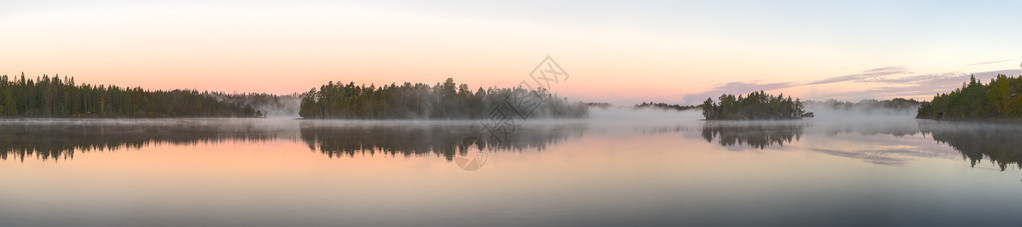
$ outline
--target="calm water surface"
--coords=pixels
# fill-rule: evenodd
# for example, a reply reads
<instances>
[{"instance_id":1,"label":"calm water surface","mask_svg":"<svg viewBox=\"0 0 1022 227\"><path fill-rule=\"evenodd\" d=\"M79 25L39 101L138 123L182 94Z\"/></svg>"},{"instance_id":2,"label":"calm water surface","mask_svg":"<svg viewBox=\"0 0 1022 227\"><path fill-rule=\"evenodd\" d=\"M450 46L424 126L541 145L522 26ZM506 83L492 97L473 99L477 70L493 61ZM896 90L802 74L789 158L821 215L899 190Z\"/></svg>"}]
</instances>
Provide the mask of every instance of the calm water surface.
<instances>
[{"instance_id":1,"label":"calm water surface","mask_svg":"<svg viewBox=\"0 0 1022 227\"><path fill-rule=\"evenodd\" d=\"M1022 126L937 122L895 117L841 121L716 122L699 120L691 114L675 116L659 113L652 117L599 116L589 120L533 120L516 122L513 133L495 135L477 121L332 121L271 119L30 120L1 120L0 130L0 226L523 226L748 225L757 226L927 226L1017 226L1022 224L1022 178L1018 167L1022 157Z\"/></svg>"}]
</instances>

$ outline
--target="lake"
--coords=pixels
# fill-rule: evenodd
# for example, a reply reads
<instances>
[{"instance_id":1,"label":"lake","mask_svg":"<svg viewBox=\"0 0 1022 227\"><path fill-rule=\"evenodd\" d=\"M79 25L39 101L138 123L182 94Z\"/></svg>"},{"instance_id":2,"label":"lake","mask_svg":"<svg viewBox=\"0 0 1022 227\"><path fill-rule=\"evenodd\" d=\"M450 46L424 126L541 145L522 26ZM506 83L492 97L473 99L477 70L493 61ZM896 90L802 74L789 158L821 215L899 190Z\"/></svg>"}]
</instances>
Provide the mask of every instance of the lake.
<instances>
[{"instance_id":1,"label":"lake","mask_svg":"<svg viewBox=\"0 0 1022 227\"><path fill-rule=\"evenodd\" d=\"M1016 226L1022 223L1022 126L981 123L956 123L913 119L909 116L789 121L727 122L700 120L699 113L595 111L591 120L518 120L497 133L483 121L387 121L258 119L0 119L0 226L557 226Z\"/></svg>"}]
</instances>

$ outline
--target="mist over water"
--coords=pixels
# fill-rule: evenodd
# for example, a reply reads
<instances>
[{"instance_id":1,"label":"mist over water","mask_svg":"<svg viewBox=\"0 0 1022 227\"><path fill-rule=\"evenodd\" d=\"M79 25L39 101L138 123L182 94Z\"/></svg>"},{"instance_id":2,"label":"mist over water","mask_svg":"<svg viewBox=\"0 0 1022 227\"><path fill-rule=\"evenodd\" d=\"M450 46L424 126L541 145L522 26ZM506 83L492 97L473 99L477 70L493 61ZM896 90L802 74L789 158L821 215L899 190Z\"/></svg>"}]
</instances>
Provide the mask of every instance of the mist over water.
<instances>
[{"instance_id":1,"label":"mist over water","mask_svg":"<svg viewBox=\"0 0 1022 227\"><path fill-rule=\"evenodd\" d=\"M299 118L298 112L300 107L300 99L296 97L287 97L282 99L280 103L270 104L259 104L253 105L253 109L254 108L261 111L266 114L266 117L273 118Z\"/></svg>"},{"instance_id":2,"label":"mist over water","mask_svg":"<svg viewBox=\"0 0 1022 227\"><path fill-rule=\"evenodd\" d=\"M262 113L268 118L298 118L301 103L301 99L298 94L284 95L254 94L234 94L230 95L222 94L215 94L214 96L222 100L251 106Z\"/></svg>"},{"instance_id":3,"label":"mist over water","mask_svg":"<svg viewBox=\"0 0 1022 227\"><path fill-rule=\"evenodd\" d=\"M649 108L638 109L626 107L590 108L590 116L586 121L596 126L611 126L636 129L673 128L699 129L707 125L718 125L734 127L757 125L801 125L811 132L830 133L847 131L864 132L898 132L919 131L914 109L872 108L834 109L826 106L810 104L806 106L807 111L815 113L815 117L798 120L753 120L725 121L705 120L700 110L692 110L680 111Z\"/></svg>"},{"instance_id":4,"label":"mist over water","mask_svg":"<svg viewBox=\"0 0 1022 227\"><path fill-rule=\"evenodd\" d=\"M847 108L835 108L827 104L815 102L816 103L807 103L805 107L807 111L816 113L814 119L829 121L859 121L882 120L910 119L914 119L917 113L918 106L902 108L890 108L861 105L854 106Z\"/></svg>"}]
</instances>

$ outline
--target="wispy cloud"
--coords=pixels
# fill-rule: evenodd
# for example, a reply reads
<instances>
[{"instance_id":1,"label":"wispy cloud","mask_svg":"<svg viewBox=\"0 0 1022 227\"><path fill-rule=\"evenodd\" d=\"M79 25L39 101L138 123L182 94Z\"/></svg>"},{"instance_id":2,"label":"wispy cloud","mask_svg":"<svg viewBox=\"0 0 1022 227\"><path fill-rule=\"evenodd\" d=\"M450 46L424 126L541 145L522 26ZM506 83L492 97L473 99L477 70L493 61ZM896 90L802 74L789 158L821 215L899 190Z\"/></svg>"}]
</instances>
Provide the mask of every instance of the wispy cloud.
<instances>
[{"instance_id":1,"label":"wispy cloud","mask_svg":"<svg viewBox=\"0 0 1022 227\"><path fill-rule=\"evenodd\" d=\"M876 82L898 84L913 84L921 82L931 81L952 78L956 78L960 77L965 74L956 72L950 73L928 74L912 76L895 78L877 78L871 82Z\"/></svg>"},{"instance_id":2,"label":"wispy cloud","mask_svg":"<svg viewBox=\"0 0 1022 227\"><path fill-rule=\"evenodd\" d=\"M853 81L877 80L887 76L908 73L907 68L900 66L891 66L887 67L877 68L866 70L859 74L848 75L828 78L806 84L802 84L794 82L761 83L755 82L732 82L720 85L706 92L684 95L684 102L690 104L699 103L708 98L714 98L718 97L722 94L744 94L762 90L765 91L807 85L814 85Z\"/></svg>"},{"instance_id":3,"label":"wispy cloud","mask_svg":"<svg viewBox=\"0 0 1022 227\"><path fill-rule=\"evenodd\" d=\"M797 84L788 82L778 83L769 83L761 84L757 82L748 83L744 82L732 82L720 85L713 89L705 92L685 95L684 98L685 103L698 103L703 101L707 98L713 98L715 99L722 94L744 94L762 90L765 91L790 87L797 86Z\"/></svg>"},{"instance_id":4,"label":"wispy cloud","mask_svg":"<svg viewBox=\"0 0 1022 227\"><path fill-rule=\"evenodd\" d=\"M942 93L946 93L958 88L972 76L981 81L987 81L1001 74L1009 75L1013 74L1017 74L1020 70L999 70L969 74L957 72L919 75L899 78L879 78L870 82L879 82L887 85L860 91L843 92L837 93L823 94L809 98L816 99L828 99L832 98L850 100L870 98L899 97L927 96Z\"/></svg>"},{"instance_id":5,"label":"wispy cloud","mask_svg":"<svg viewBox=\"0 0 1022 227\"><path fill-rule=\"evenodd\" d=\"M850 81L860 81L879 78L884 76L902 74L910 72L904 67L900 66L892 66L890 67L877 68L866 70L859 74L855 74L842 76L833 77L809 83L808 85L813 85L834 83Z\"/></svg>"},{"instance_id":6,"label":"wispy cloud","mask_svg":"<svg viewBox=\"0 0 1022 227\"><path fill-rule=\"evenodd\" d=\"M697 104L708 98L716 98L723 94L744 94L762 90L767 91L792 87L818 85L845 82L869 82L862 87L869 87L864 90L837 92L828 92L808 94L801 98L815 100L835 99L853 101L864 99L884 99L897 97L926 99L930 96L940 93L946 93L958 88L972 76L979 80L986 82L1000 74L1011 75L1018 75L1021 70L1015 69L982 72L969 74L958 72L953 72L904 76L894 76L909 73L905 67L885 67L863 71L863 73L829 78L805 84L794 82L761 83L755 82L732 82L719 85L708 91L684 95L684 101L688 104Z\"/></svg>"},{"instance_id":7,"label":"wispy cloud","mask_svg":"<svg viewBox=\"0 0 1022 227\"><path fill-rule=\"evenodd\" d=\"M982 62L974 63L966 65L967 66L983 65L988 64L992 64L1005 62L1013 60L1014 59L1006 59L1002 60L999 60Z\"/></svg>"}]
</instances>

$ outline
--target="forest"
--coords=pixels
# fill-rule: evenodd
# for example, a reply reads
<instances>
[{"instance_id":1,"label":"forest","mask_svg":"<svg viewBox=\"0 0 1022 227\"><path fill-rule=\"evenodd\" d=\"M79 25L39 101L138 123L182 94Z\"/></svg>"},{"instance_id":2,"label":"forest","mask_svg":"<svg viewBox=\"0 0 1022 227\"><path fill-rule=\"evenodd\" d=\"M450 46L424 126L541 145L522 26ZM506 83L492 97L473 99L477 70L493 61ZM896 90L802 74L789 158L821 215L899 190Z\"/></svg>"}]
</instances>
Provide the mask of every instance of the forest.
<instances>
[{"instance_id":1,"label":"forest","mask_svg":"<svg viewBox=\"0 0 1022 227\"><path fill-rule=\"evenodd\" d=\"M753 92L743 97L742 95L736 96L729 94L724 94L719 97L719 103L714 103L711 97L702 103L703 114L707 120L760 120L783 119L800 119L814 116L813 112L806 112L804 108L804 103L798 99L793 100L790 96L786 98L782 94L775 96L767 94L762 91Z\"/></svg>"},{"instance_id":2,"label":"forest","mask_svg":"<svg viewBox=\"0 0 1022 227\"><path fill-rule=\"evenodd\" d=\"M104 85L76 84L73 78L44 75L34 80L28 79L23 74L13 81L6 75L0 76L0 117L167 117L261 117L265 115L251 106L228 102L215 97L211 93L192 90L152 91L139 88L122 88L115 85L103 86Z\"/></svg>"},{"instance_id":3,"label":"forest","mask_svg":"<svg viewBox=\"0 0 1022 227\"><path fill-rule=\"evenodd\" d=\"M1010 77L1002 74L992 78L989 83L984 85L973 76L968 83L963 83L962 87L950 92L935 95L931 101L922 103L915 118L926 119L951 120L975 120L998 119L1017 119L1022 117L1022 96L1018 96L1022 91L1022 77Z\"/></svg>"},{"instance_id":4,"label":"forest","mask_svg":"<svg viewBox=\"0 0 1022 227\"><path fill-rule=\"evenodd\" d=\"M353 81L346 84L329 82L318 89L314 88L302 95L299 114L303 118L383 119L481 119L486 117L493 111L499 111L508 115L535 116L557 118L580 118L588 116L588 107L582 102L572 102L549 93L545 89L531 90L520 88L479 88L473 93L466 84L457 85L451 77L444 82L432 86L421 83L414 84L407 82L401 85L393 84L381 86L369 85L355 85Z\"/></svg>"}]
</instances>

